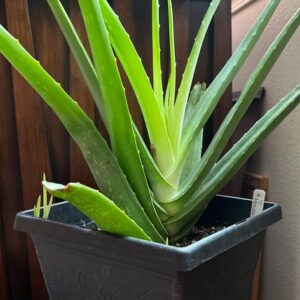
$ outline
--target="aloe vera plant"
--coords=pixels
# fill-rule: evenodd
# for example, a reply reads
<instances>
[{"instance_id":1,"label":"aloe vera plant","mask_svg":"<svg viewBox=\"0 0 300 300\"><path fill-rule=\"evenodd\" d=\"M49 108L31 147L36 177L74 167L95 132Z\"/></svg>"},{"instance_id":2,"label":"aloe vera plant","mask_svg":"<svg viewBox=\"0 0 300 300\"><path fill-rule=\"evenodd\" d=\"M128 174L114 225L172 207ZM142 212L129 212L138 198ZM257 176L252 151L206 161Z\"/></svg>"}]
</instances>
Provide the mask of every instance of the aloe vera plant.
<instances>
[{"instance_id":1,"label":"aloe vera plant","mask_svg":"<svg viewBox=\"0 0 300 300\"><path fill-rule=\"evenodd\" d=\"M163 243L180 239L190 231L211 199L231 178L260 145L264 138L300 103L300 84L259 120L227 153L222 156L225 146L248 108L256 92L300 24L300 9L296 12L265 54L248 80L237 104L231 109L205 152L201 151L204 127L221 97L253 49L281 0L270 0L252 28L220 72L209 85L197 84L192 88L194 74L205 35L221 0L212 0L197 34L181 82L176 77L176 54L174 36L172 2L167 0L169 28L170 66L168 82L165 91L162 82L160 48L159 0L152 0L152 27L153 79L149 78L134 45L118 17L106 0L78 0L88 37L92 58L88 54L67 14L59 0L47 0L91 93L109 134L111 147L106 142L93 123L80 107L30 54L1 25L0 30L0 52L28 82L54 111L81 150L98 186L98 191L78 183L64 185L43 181L43 186L54 196L68 201L89 217L103 230L113 233ZM136 95L146 125L151 145L147 146L134 123L129 111L125 92L116 60L121 63Z\"/></svg>"}]
</instances>

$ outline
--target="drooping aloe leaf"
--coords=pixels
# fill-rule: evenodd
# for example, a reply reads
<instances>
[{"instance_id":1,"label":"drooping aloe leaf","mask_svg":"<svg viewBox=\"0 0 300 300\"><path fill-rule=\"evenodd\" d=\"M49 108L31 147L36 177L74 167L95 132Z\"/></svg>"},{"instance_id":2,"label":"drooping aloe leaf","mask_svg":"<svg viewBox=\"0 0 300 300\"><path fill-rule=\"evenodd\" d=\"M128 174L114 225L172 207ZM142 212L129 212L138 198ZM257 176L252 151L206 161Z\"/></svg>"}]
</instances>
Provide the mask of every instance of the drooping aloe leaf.
<instances>
[{"instance_id":1,"label":"drooping aloe leaf","mask_svg":"<svg viewBox=\"0 0 300 300\"><path fill-rule=\"evenodd\" d=\"M166 176L174 166L174 156L163 115L162 115L149 79L144 68L140 58L128 34L125 30L119 19L106 0L99 0L102 12L113 48L125 71L132 86L142 111L151 143L151 147L153 151L153 155L161 172Z\"/></svg>"},{"instance_id":2,"label":"drooping aloe leaf","mask_svg":"<svg viewBox=\"0 0 300 300\"><path fill-rule=\"evenodd\" d=\"M117 161L101 135L94 124L78 105L48 73L43 68L20 44L16 39L12 36L0 25L0 52L28 82L52 109L56 114L79 147L91 171L100 190L117 204L120 208L124 210L128 216L134 219L154 241L163 242L163 240L158 233L141 206L126 179Z\"/></svg>"},{"instance_id":3,"label":"drooping aloe leaf","mask_svg":"<svg viewBox=\"0 0 300 300\"><path fill-rule=\"evenodd\" d=\"M79 183L70 183L65 186L60 184L43 181L42 183L49 193L50 193L54 196L67 201L76 207L88 217L95 222L100 229L107 232L123 236L129 236L145 240L151 240L149 236L144 232L142 228L137 225L135 221L127 216L125 212L120 209L116 204L100 192Z\"/></svg>"},{"instance_id":4,"label":"drooping aloe leaf","mask_svg":"<svg viewBox=\"0 0 300 300\"><path fill-rule=\"evenodd\" d=\"M177 215L166 222L167 229L170 230L168 234L175 235L180 231L184 224L188 222L201 212L201 210L214 196L235 174L240 168L255 151L260 146L263 141L282 120L300 103L300 85L299 85L285 97L262 117L219 161L209 173L206 178L198 189L187 203L182 204L182 210Z\"/></svg>"},{"instance_id":5,"label":"drooping aloe leaf","mask_svg":"<svg viewBox=\"0 0 300 300\"><path fill-rule=\"evenodd\" d=\"M75 59L92 96L103 121L106 125L106 115L102 103L101 95L97 78L96 72L94 68L93 64L72 23L63 6L59 0L47 0L53 14L68 44Z\"/></svg>"},{"instance_id":6,"label":"drooping aloe leaf","mask_svg":"<svg viewBox=\"0 0 300 300\"><path fill-rule=\"evenodd\" d=\"M139 155L133 130L125 92L115 58L101 12L100 5L98 0L84 1L86 0L79 0L80 7L88 36L100 90L102 98L102 102L105 110L112 149L116 156L131 186L150 219L161 234L165 234L164 229L157 215L152 202L148 185Z\"/></svg>"},{"instance_id":7,"label":"drooping aloe leaf","mask_svg":"<svg viewBox=\"0 0 300 300\"><path fill-rule=\"evenodd\" d=\"M191 88L194 75L200 53L204 39L206 35L208 28L219 5L221 0L212 0L203 20L198 32L186 66L178 92L176 100L174 118L174 136L172 136L172 143L178 147L181 139L182 130L183 128L184 116L187 102Z\"/></svg>"},{"instance_id":8,"label":"drooping aloe leaf","mask_svg":"<svg viewBox=\"0 0 300 300\"><path fill-rule=\"evenodd\" d=\"M162 73L161 64L161 58L160 53L161 55L160 40L160 31L159 8L159 0L152 0L152 43L153 65L153 80L154 92L156 96L156 99L161 111L162 115L164 114L163 99Z\"/></svg>"},{"instance_id":9,"label":"drooping aloe leaf","mask_svg":"<svg viewBox=\"0 0 300 300\"><path fill-rule=\"evenodd\" d=\"M222 123L201 160L200 164L196 165L193 172L190 173L190 179L189 181L182 190L181 194L184 199L181 201L185 202L194 192L205 178L210 169L212 168L222 153L231 136L252 102L257 91L275 63L300 24L300 8L290 20L275 40L258 64L247 82L245 87L238 101L230 111Z\"/></svg>"},{"instance_id":10,"label":"drooping aloe leaf","mask_svg":"<svg viewBox=\"0 0 300 300\"><path fill-rule=\"evenodd\" d=\"M184 155L192 140L193 136L197 134L204 126L214 110L218 102L230 84L234 77L240 69L258 40L278 5L281 0L270 0L263 12L259 16L257 21L248 33L220 72L209 86L203 96L203 101L206 105L197 105L188 123L183 129L183 132L181 144L181 151L180 155Z\"/></svg>"}]
</instances>

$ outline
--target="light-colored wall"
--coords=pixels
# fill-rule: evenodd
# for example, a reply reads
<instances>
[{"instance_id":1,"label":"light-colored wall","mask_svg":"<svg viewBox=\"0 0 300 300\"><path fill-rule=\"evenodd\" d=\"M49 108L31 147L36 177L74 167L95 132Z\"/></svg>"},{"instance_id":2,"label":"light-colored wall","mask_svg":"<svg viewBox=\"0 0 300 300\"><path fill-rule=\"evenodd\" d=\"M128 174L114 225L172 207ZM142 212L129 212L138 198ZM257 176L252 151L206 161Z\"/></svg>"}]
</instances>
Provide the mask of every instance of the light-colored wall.
<instances>
[{"instance_id":1,"label":"light-colored wall","mask_svg":"<svg viewBox=\"0 0 300 300\"><path fill-rule=\"evenodd\" d=\"M264 264L264 271L262 300L300 300L300 107L298 107L270 136L264 143L260 150L251 160L252 170L269 175L270 181L269 200L279 203L283 206L284 220L270 228L267 234ZM265 105L265 111L274 104L297 84L300 84L300 27L263 84L267 91ZM300 0L282 0L265 33L242 70L234 81L234 90L241 90L248 76L275 37L290 17L300 6ZM266 4L267 0L258 0L233 16L233 48L235 48L263 8Z\"/></svg>"}]
</instances>

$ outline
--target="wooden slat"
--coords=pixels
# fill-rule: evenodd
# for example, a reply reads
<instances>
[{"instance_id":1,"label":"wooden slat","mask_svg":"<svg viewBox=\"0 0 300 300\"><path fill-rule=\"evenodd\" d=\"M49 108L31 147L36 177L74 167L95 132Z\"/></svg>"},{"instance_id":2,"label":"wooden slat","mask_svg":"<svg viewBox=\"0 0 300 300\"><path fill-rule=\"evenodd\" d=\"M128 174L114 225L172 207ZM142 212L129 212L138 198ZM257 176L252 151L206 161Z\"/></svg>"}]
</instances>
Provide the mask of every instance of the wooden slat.
<instances>
[{"instance_id":1,"label":"wooden slat","mask_svg":"<svg viewBox=\"0 0 300 300\"><path fill-rule=\"evenodd\" d=\"M30 288L29 277L24 277L24 274L29 274L28 265L25 235L14 231L13 230L14 219L17 212L23 210L22 197L22 191L19 160L17 135L16 134L16 129L10 71L8 64L0 56L0 103L1 107L0 114L0 135L1 139L0 156L0 180L1 184L0 191L0 217L2 225L1 236L0 240L1 246L1 255L4 255L2 262L5 267L5 277L7 288L7 296L9 300L20 299L24 296L29 297L30 293Z\"/></svg>"},{"instance_id":2,"label":"wooden slat","mask_svg":"<svg viewBox=\"0 0 300 300\"><path fill-rule=\"evenodd\" d=\"M207 87L210 84L213 78L213 58L214 60L213 51L213 24L211 24L203 44L197 66L195 73L194 82L206 83ZM203 18L209 6L209 2L195 1L190 1L189 19L190 25L189 35L190 43L190 49L192 48L195 38L201 24ZM212 120L209 120L205 127L203 143L203 149L206 149L212 137Z\"/></svg>"},{"instance_id":3,"label":"wooden slat","mask_svg":"<svg viewBox=\"0 0 300 300\"><path fill-rule=\"evenodd\" d=\"M210 26L201 50L200 55L195 73L194 82L206 83L208 85L211 81L213 77L213 26ZM191 1L189 9L189 23L190 21L189 30L189 38L190 50L194 44L194 40L201 24L201 22L209 6L208 2Z\"/></svg>"},{"instance_id":4,"label":"wooden slat","mask_svg":"<svg viewBox=\"0 0 300 300\"><path fill-rule=\"evenodd\" d=\"M69 76L70 94L93 120L95 117L95 110L92 98L79 70L76 62L73 56L70 54L70 72ZM76 182L78 181L85 184L89 186L96 186L93 178L90 171L87 166L79 149L75 143L71 139L70 144L70 180ZM71 1L69 3L70 16L73 23L84 45L88 44L87 38L79 8L77 1Z\"/></svg>"},{"instance_id":5,"label":"wooden slat","mask_svg":"<svg viewBox=\"0 0 300 300\"><path fill-rule=\"evenodd\" d=\"M214 52L213 67L214 76L216 76L230 57L232 52L231 41L231 0L223 0L220 4L214 18L214 43L213 48ZM213 116L213 134L217 131L221 123L224 119L231 107L232 103L232 89L231 84L224 94L215 110ZM233 194L232 193L232 183L228 183L222 190L221 193L229 195ZM225 151L230 147L231 143L230 140L225 150Z\"/></svg>"},{"instance_id":6,"label":"wooden slat","mask_svg":"<svg viewBox=\"0 0 300 300\"><path fill-rule=\"evenodd\" d=\"M32 208L41 189L40 182L42 173L45 172L51 179L51 174L48 150L46 133L40 99L37 96L24 80L18 75L16 71L13 71L12 75L15 106L15 110L19 151L22 182L22 189L24 208ZM32 53L34 52L27 2L23 0L13 0L15 1L6 0L5 3L6 8L7 26L11 33L18 38L23 45ZM43 300L48 298L41 272L39 264L37 260L32 242L28 239L28 247L30 267L30 274L33 300Z\"/></svg>"},{"instance_id":7,"label":"wooden slat","mask_svg":"<svg viewBox=\"0 0 300 300\"><path fill-rule=\"evenodd\" d=\"M24 275L29 273L25 235L14 231L13 226L15 214L19 211L23 209L22 194L18 148L18 143L17 139L13 97L10 67L3 57L0 57L0 104L1 108L0 113L0 139L1 143L0 150L0 183L0 247L0 299L7 300L30 299L30 285L29 276ZM6 21L4 1L0 0L0 23L6 27Z\"/></svg>"},{"instance_id":8,"label":"wooden slat","mask_svg":"<svg viewBox=\"0 0 300 300\"><path fill-rule=\"evenodd\" d=\"M231 41L231 0L223 0L220 4L214 18L214 41L213 52L214 50L213 68L214 76L216 76L230 57L232 52ZM224 94L217 107L214 113L213 119L214 129L215 133L219 126L229 110L230 110L232 103L232 90L231 85Z\"/></svg>"},{"instance_id":9,"label":"wooden slat","mask_svg":"<svg viewBox=\"0 0 300 300\"><path fill-rule=\"evenodd\" d=\"M1 299L6 300L8 300L7 287L7 279L4 264L3 247L3 243L0 243L0 295ZM3 239L1 238L0 238L1 241Z\"/></svg>"},{"instance_id":10,"label":"wooden slat","mask_svg":"<svg viewBox=\"0 0 300 300\"><path fill-rule=\"evenodd\" d=\"M189 11L190 1L175 0L177 1L173 1L174 26L175 43L176 53L176 59L177 87L179 87L182 77L190 52L190 28Z\"/></svg>"},{"instance_id":11,"label":"wooden slat","mask_svg":"<svg viewBox=\"0 0 300 300\"><path fill-rule=\"evenodd\" d=\"M46 1L29 0L28 2L31 24L34 47L36 58L40 61L42 66L54 77L56 81L60 83L64 89L68 90L69 86L68 78L69 60L69 52L63 37L58 26ZM69 139L68 134L61 122L48 106L41 101L43 112L43 117L45 121L47 138L53 178L56 182L60 182L64 183L68 181L69 177Z\"/></svg>"}]
</instances>

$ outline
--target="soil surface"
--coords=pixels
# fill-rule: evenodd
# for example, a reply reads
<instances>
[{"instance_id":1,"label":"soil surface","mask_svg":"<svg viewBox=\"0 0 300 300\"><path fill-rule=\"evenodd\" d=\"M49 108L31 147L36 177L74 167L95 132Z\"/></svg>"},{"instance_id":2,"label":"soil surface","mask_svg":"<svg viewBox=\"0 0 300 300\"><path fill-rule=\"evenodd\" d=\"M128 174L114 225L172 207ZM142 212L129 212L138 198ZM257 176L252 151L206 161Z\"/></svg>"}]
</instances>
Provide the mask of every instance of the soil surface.
<instances>
[{"instance_id":1,"label":"soil surface","mask_svg":"<svg viewBox=\"0 0 300 300\"><path fill-rule=\"evenodd\" d=\"M179 241L174 245L177 247L185 247L190 245L208 236L224 229L228 227L228 224L204 224L206 225L201 225L193 228L190 234Z\"/></svg>"}]
</instances>

